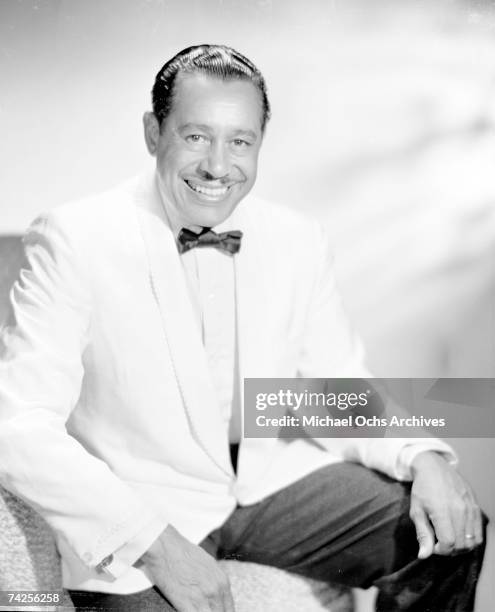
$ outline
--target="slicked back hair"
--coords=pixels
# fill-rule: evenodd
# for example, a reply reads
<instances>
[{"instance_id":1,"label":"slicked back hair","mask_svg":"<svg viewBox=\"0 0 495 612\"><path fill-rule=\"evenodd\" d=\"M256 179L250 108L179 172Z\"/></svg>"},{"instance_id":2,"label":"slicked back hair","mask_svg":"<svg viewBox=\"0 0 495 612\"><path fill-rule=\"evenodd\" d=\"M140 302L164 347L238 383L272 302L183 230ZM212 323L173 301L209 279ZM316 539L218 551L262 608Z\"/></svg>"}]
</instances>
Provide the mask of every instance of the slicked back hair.
<instances>
[{"instance_id":1,"label":"slicked back hair","mask_svg":"<svg viewBox=\"0 0 495 612\"><path fill-rule=\"evenodd\" d=\"M265 82L261 73L251 61L237 51L229 47L220 45L203 44L196 46L191 46L179 52L162 67L156 76L152 92L152 100L153 112L161 127L169 114L173 104L176 77L180 74L200 73L224 80L242 80L251 81L260 92L262 107L261 128L264 133L266 124L270 117L270 109Z\"/></svg>"}]
</instances>

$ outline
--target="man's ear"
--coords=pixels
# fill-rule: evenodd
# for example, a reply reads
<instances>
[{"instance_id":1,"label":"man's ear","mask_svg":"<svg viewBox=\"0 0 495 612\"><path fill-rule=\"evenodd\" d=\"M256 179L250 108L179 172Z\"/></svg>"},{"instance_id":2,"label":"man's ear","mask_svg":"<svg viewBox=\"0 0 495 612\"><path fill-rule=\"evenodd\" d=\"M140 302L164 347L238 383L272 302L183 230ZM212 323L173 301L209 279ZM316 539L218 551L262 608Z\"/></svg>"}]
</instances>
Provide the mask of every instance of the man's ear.
<instances>
[{"instance_id":1,"label":"man's ear","mask_svg":"<svg viewBox=\"0 0 495 612\"><path fill-rule=\"evenodd\" d=\"M157 119L153 112L145 112L143 116L144 136L147 148L150 154L154 156L156 155L158 147L158 143L160 135L160 127Z\"/></svg>"}]
</instances>

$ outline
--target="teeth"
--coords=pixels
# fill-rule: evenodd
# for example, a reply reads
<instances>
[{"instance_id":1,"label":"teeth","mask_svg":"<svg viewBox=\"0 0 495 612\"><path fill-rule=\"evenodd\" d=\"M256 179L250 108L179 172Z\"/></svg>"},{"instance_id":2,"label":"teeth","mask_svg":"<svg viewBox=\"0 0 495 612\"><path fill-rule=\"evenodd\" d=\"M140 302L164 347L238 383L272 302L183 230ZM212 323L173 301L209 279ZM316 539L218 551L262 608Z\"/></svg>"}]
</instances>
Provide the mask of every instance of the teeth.
<instances>
[{"instance_id":1,"label":"teeth","mask_svg":"<svg viewBox=\"0 0 495 612\"><path fill-rule=\"evenodd\" d=\"M191 189L192 189L196 192L212 197L220 197L226 194L228 190L228 187L222 187L214 188L206 187L191 183L191 182L187 181L187 183Z\"/></svg>"}]
</instances>

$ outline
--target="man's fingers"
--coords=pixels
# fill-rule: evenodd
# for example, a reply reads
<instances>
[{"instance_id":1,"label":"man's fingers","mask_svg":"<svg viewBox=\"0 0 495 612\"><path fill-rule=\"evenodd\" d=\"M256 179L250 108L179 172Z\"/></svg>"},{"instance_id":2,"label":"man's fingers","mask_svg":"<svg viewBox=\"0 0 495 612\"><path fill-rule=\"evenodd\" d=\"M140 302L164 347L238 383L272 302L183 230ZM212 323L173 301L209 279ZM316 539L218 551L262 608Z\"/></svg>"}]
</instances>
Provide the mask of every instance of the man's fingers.
<instances>
[{"instance_id":1,"label":"man's fingers","mask_svg":"<svg viewBox=\"0 0 495 612\"><path fill-rule=\"evenodd\" d=\"M470 491L467 510L467 516L468 518L465 536L468 535L473 535L473 538L466 538L467 542L467 548L472 548L481 544L484 538L483 531L483 519L482 512L477 503L474 493Z\"/></svg>"},{"instance_id":2,"label":"man's fingers","mask_svg":"<svg viewBox=\"0 0 495 612\"><path fill-rule=\"evenodd\" d=\"M451 505L450 512L450 522L454 537L454 550L461 551L471 546L471 544L474 539L473 528L474 530L473 518L469 511L470 505L462 498Z\"/></svg>"},{"instance_id":3,"label":"man's fingers","mask_svg":"<svg viewBox=\"0 0 495 612\"><path fill-rule=\"evenodd\" d=\"M187 578L187 582L168 573L164 579L162 575L153 577L155 584L163 595L178 612L234 612L234 608L226 597L227 590L230 592L227 576L218 573L217 569L213 567L211 572L205 574L204 569L196 566L196 579Z\"/></svg>"},{"instance_id":4,"label":"man's fingers","mask_svg":"<svg viewBox=\"0 0 495 612\"><path fill-rule=\"evenodd\" d=\"M203 575L200 586L200 599L202 599L205 612L234 612L232 597L230 590L230 584L227 574L217 565L215 560L215 564L213 567L210 575ZM203 612L203 606L197 608Z\"/></svg>"},{"instance_id":5,"label":"man's fingers","mask_svg":"<svg viewBox=\"0 0 495 612\"><path fill-rule=\"evenodd\" d=\"M483 536L483 516L478 507L472 490L462 477L445 460L435 453L422 452L413 461L413 482L411 495L411 517L415 523L421 545L419 558L424 558L433 552L440 555L450 555L456 552L464 552L481 543ZM431 542L436 542L431 550Z\"/></svg>"},{"instance_id":6,"label":"man's fingers","mask_svg":"<svg viewBox=\"0 0 495 612\"><path fill-rule=\"evenodd\" d=\"M463 546L466 550L472 548L479 544L480 528L479 522L481 517L480 516L479 510L475 503L468 503L466 510L466 518L465 527L463 535Z\"/></svg>"},{"instance_id":7,"label":"man's fingers","mask_svg":"<svg viewBox=\"0 0 495 612\"><path fill-rule=\"evenodd\" d=\"M451 555L456 545L456 536L455 529L452 523L452 520L448 511L445 511L437 515L429 515L433 526L437 541L434 547L434 553L441 555Z\"/></svg>"},{"instance_id":8,"label":"man's fingers","mask_svg":"<svg viewBox=\"0 0 495 612\"><path fill-rule=\"evenodd\" d=\"M484 538L483 533L483 522L482 513L480 507L475 503L473 508L474 520L474 530L473 532L475 536L475 544L480 545L483 541Z\"/></svg>"},{"instance_id":9,"label":"man's fingers","mask_svg":"<svg viewBox=\"0 0 495 612\"><path fill-rule=\"evenodd\" d=\"M217 588L214 593L211 594L209 601L212 612L235 612L234 604L230 588L230 584L227 575L222 573L223 574L219 579Z\"/></svg>"},{"instance_id":10,"label":"man's fingers","mask_svg":"<svg viewBox=\"0 0 495 612\"><path fill-rule=\"evenodd\" d=\"M424 559L430 556L433 552L435 543L433 531L426 514L420 507L412 507L410 513L410 518L414 523L419 546L418 559Z\"/></svg>"},{"instance_id":11,"label":"man's fingers","mask_svg":"<svg viewBox=\"0 0 495 612\"><path fill-rule=\"evenodd\" d=\"M226 589L224 593L224 601L223 599L225 612L235 612L235 606L232 594L230 587L230 584L228 584Z\"/></svg>"}]
</instances>

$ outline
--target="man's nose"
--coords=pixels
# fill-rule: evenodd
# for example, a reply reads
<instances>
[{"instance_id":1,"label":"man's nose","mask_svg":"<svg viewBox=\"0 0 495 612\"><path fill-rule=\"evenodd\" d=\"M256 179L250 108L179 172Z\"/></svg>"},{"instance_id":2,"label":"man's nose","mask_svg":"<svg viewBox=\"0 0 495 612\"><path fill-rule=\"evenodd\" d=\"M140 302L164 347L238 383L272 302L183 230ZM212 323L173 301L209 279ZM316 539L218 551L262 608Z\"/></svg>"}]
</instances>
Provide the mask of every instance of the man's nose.
<instances>
[{"instance_id":1,"label":"man's nose","mask_svg":"<svg viewBox=\"0 0 495 612\"><path fill-rule=\"evenodd\" d=\"M230 171L231 165L229 154L225 147L220 143L213 143L208 152L208 153L202 161L199 168L212 179L218 179L228 175Z\"/></svg>"}]
</instances>

